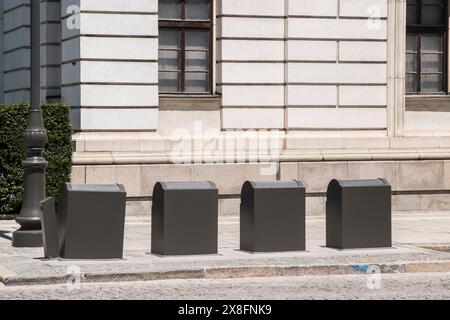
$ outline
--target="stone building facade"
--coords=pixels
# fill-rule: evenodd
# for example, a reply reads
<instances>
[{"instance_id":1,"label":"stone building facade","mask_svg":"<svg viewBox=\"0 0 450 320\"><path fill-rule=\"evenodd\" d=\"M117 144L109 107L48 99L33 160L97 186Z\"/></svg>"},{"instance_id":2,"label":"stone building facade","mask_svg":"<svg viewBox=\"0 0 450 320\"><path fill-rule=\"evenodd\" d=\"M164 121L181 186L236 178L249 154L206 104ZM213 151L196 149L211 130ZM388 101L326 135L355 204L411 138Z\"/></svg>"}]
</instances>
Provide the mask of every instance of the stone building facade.
<instances>
[{"instance_id":1,"label":"stone building facade","mask_svg":"<svg viewBox=\"0 0 450 320\"><path fill-rule=\"evenodd\" d=\"M308 213L323 213L325 188L332 178L348 179L385 177L392 185L394 192L394 209L404 211L450 210L450 115L448 45L448 5L443 0L134 0L42 0L42 100L63 100L71 106L74 153L73 181L85 183L123 182L128 190L130 212L148 213L154 183L159 180L210 180L216 182L220 189L222 214L237 213L240 188L245 180L300 179L308 189ZM1 60L0 95L6 103L26 102L29 98L29 0L3 0L1 4L0 43Z\"/></svg>"}]
</instances>

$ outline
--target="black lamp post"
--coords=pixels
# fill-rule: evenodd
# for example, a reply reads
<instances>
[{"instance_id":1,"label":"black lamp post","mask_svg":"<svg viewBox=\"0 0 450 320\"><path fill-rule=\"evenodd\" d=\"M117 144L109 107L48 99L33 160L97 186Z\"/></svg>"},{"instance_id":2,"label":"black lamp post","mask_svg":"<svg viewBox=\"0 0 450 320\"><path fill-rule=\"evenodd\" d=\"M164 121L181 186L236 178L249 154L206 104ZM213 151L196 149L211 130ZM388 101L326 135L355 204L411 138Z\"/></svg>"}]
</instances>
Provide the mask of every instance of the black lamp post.
<instances>
[{"instance_id":1,"label":"black lamp post","mask_svg":"<svg viewBox=\"0 0 450 320\"><path fill-rule=\"evenodd\" d=\"M45 186L45 173L48 163L43 157L44 148L48 140L46 131L44 127L41 107L40 104L40 35L40 0L30 0L31 8L31 105L29 111L29 117L28 124L25 134L25 144L27 151L27 159L23 161L23 166L25 171L24 186L24 195L21 212L15 221L22 227L13 233L13 247L41 247L43 244L41 226L41 213L40 202L46 197Z\"/></svg>"}]
</instances>

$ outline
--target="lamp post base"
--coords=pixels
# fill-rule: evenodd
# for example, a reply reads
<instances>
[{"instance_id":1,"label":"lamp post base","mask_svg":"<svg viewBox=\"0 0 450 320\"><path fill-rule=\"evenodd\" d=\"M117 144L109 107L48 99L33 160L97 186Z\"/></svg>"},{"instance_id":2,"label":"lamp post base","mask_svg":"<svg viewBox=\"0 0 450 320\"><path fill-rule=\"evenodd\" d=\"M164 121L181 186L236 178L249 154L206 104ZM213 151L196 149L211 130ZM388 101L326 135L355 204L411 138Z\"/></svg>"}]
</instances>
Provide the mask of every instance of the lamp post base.
<instances>
[{"instance_id":1,"label":"lamp post base","mask_svg":"<svg viewBox=\"0 0 450 320\"><path fill-rule=\"evenodd\" d=\"M40 230L20 230L20 229L14 232L13 231L12 244L13 247L22 248L33 248L42 247L43 245L43 240L42 231Z\"/></svg>"}]
</instances>

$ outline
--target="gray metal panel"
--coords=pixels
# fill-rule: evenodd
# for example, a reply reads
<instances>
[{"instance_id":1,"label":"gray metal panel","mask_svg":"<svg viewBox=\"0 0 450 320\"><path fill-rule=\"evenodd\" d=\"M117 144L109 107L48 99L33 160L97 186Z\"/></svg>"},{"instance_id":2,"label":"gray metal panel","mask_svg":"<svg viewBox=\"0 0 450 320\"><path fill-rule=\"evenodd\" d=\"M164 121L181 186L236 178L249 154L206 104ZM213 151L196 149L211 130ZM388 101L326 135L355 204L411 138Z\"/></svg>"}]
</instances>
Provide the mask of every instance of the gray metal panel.
<instances>
[{"instance_id":1,"label":"gray metal panel","mask_svg":"<svg viewBox=\"0 0 450 320\"><path fill-rule=\"evenodd\" d=\"M59 204L61 203L58 214L58 219L61 223L60 227L62 236L60 239L61 245L61 256L66 259L120 259L123 255L123 246L126 202L126 191L117 191L124 187L120 185L112 185L108 186L94 185L87 186L66 184L61 191Z\"/></svg>"},{"instance_id":2,"label":"gray metal panel","mask_svg":"<svg viewBox=\"0 0 450 320\"><path fill-rule=\"evenodd\" d=\"M326 238L327 246L342 249L365 248L388 247L392 247L391 187L384 178L376 180L344 181L334 180L330 182L327 192L326 215Z\"/></svg>"},{"instance_id":3,"label":"gray metal panel","mask_svg":"<svg viewBox=\"0 0 450 320\"><path fill-rule=\"evenodd\" d=\"M186 255L209 254L216 254L218 246L218 191L214 184L209 182L183 183L170 183L158 182L154 188L152 202L151 249L152 253L160 255Z\"/></svg>"},{"instance_id":4,"label":"gray metal panel","mask_svg":"<svg viewBox=\"0 0 450 320\"><path fill-rule=\"evenodd\" d=\"M305 250L305 189L299 181L257 182L246 181L242 188L241 195L240 218L240 246L241 250L253 252L301 251Z\"/></svg>"}]
</instances>

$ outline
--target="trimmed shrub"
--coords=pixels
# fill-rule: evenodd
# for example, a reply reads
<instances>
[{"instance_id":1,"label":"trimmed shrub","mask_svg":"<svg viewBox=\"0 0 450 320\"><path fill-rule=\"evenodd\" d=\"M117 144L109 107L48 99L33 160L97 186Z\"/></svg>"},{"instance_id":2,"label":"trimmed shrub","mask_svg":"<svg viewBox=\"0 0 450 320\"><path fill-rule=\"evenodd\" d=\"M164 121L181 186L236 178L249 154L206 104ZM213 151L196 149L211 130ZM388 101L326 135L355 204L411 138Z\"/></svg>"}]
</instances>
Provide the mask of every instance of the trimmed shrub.
<instances>
[{"instance_id":1,"label":"trimmed shrub","mask_svg":"<svg viewBox=\"0 0 450 320\"><path fill-rule=\"evenodd\" d=\"M23 104L21 105L0 105L0 215L14 215L20 212L21 205L23 194L23 185L24 171L22 166L22 162L26 157L26 153L24 143L24 134L28 120L28 106ZM47 194L51 196L56 196L62 183L70 181L72 162L72 150L71 145L72 133L69 116L69 107L64 104L47 104L42 106L44 122L48 135L49 140L44 152L44 157L49 163L47 170Z\"/></svg>"}]
</instances>

